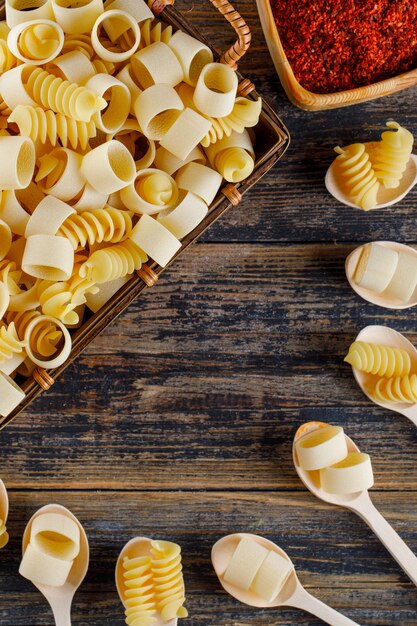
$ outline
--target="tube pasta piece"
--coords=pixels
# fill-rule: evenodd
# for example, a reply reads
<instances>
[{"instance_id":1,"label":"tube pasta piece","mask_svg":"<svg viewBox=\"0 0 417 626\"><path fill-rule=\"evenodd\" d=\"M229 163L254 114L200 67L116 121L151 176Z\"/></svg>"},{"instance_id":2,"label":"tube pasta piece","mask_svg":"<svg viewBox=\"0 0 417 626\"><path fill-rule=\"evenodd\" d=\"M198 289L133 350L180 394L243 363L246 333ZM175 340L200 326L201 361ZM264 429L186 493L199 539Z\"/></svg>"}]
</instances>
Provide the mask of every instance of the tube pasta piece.
<instances>
[{"instance_id":1,"label":"tube pasta piece","mask_svg":"<svg viewBox=\"0 0 417 626\"><path fill-rule=\"evenodd\" d=\"M297 454L300 467L304 470L309 471L318 470L342 461L348 454L346 439L342 427L329 426L321 428L306 435L299 439L295 444L295 449Z\"/></svg>"},{"instance_id":2,"label":"tube pasta piece","mask_svg":"<svg viewBox=\"0 0 417 626\"><path fill-rule=\"evenodd\" d=\"M375 157L373 161L373 167L376 177L387 189L392 188L397 188L405 170L413 148L414 138L411 132L400 126L396 121L386 122L386 126L393 130L382 132L381 141L378 146Z\"/></svg>"},{"instance_id":3,"label":"tube pasta piece","mask_svg":"<svg viewBox=\"0 0 417 626\"><path fill-rule=\"evenodd\" d=\"M235 551L232 556L222 577L224 581L242 589L248 592L260 567L267 557L269 552L268 550L253 540L245 538L242 538L237 546Z\"/></svg>"},{"instance_id":4,"label":"tube pasta piece","mask_svg":"<svg viewBox=\"0 0 417 626\"><path fill-rule=\"evenodd\" d=\"M110 194L120 190L133 182L136 172L134 159L126 147L120 141L112 140L101 145L87 153L82 159L81 172L89 184L98 192Z\"/></svg>"},{"instance_id":5,"label":"tube pasta piece","mask_svg":"<svg viewBox=\"0 0 417 626\"><path fill-rule=\"evenodd\" d=\"M71 352L72 342L71 337L65 325L59 320L51 316L42 315L31 320L28 324L25 331L25 346L26 352L33 363L45 369L52 369L60 366L67 360ZM36 340L40 331L44 329L49 323L55 324L60 330L62 334L63 345L51 355L46 357L35 351L36 344ZM35 337L32 336L35 332Z\"/></svg>"},{"instance_id":6,"label":"tube pasta piece","mask_svg":"<svg viewBox=\"0 0 417 626\"><path fill-rule=\"evenodd\" d=\"M6 8L6 21L9 28L12 28L17 25L24 22L40 19L44 19L53 20L54 18L51 2L51 0L6 0L5 6Z\"/></svg>"},{"instance_id":7,"label":"tube pasta piece","mask_svg":"<svg viewBox=\"0 0 417 626\"><path fill-rule=\"evenodd\" d=\"M335 159L337 176L339 183L344 189L350 199L360 208L366 211L374 208L377 204L377 196L380 184L377 178L364 144L356 143L343 148L337 146L334 150L340 155Z\"/></svg>"},{"instance_id":8,"label":"tube pasta piece","mask_svg":"<svg viewBox=\"0 0 417 626\"><path fill-rule=\"evenodd\" d=\"M156 151L154 161L155 167L164 171L172 176L183 166L192 161L204 165L207 161L204 153L198 146L191 151L185 160L180 159L164 148L160 146Z\"/></svg>"},{"instance_id":9,"label":"tube pasta piece","mask_svg":"<svg viewBox=\"0 0 417 626\"><path fill-rule=\"evenodd\" d=\"M185 108L180 114L160 141L160 145L176 156L181 160L185 160L190 153L200 142L210 129L211 123L205 118L189 108Z\"/></svg>"},{"instance_id":10,"label":"tube pasta piece","mask_svg":"<svg viewBox=\"0 0 417 626\"><path fill-rule=\"evenodd\" d=\"M230 136L227 136L206 148L206 153L211 164L228 182L240 182L249 176L253 172L255 155L250 135L246 129L241 133L237 133L233 131Z\"/></svg>"},{"instance_id":11,"label":"tube pasta piece","mask_svg":"<svg viewBox=\"0 0 417 626\"><path fill-rule=\"evenodd\" d=\"M56 21L62 28L65 33L78 35L90 32L93 27L96 20L104 11L102 0L88 0L79 4L72 3L71 0L51 0L54 14Z\"/></svg>"},{"instance_id":12,"label":"tube pasta piece","mask_svg":"<svg viewBox=\"0 0 417 626\"><path fill-rule=\"evenodd\" d=\"M156 42L137 52L131 59L132 68L139 83L142 88L146 89L158 83L162 83L173 87L179 84L184 78L181 65L177 57L168 45L162 42Z\"/></svg>"},{"instance_id":13,"label":"tube pasta piece","mask_svg":"<svg viewBox=\"0 0 417 626\"><path fill-rule=\"evenodd\" d=\"M385 295L391 298L395 298L405 303L409 302L417 286L417 260L415 256L402 252L398 252L398 262L394 273L390 282L384 292Z\"/></svg>"},{"instance_id":14,"label":"tube pasta piece","mask_svg":"<svg viewBox=\"0 0 417 626\"><path fill-rule=\"evenodd\" d=\"M86 88L62 79L38 67L33 67L25 65L21 75L25 90L32 100L45 108L72 118L77 121L89 122L94 114L107 106L107 102L92 91ZM6 102L3 86L3 78L19 68L15 68L4 75L0 82L0 89ZM21 104L33 104L33 102L22 101Z\"/></svg>"},{"instance_id":15,"label":"tube pasta piece","mask_svg":"<svg viewBox=\"0 0 417 626\"><path fill-rule=\"evenodd\" d=\"M26 347L25 342L20 340L16 330L15 325L12 321L8 326L4 325L0 327L0 363L2 363L13 358L14 354L21 354Z\"/></svg>"},{"instance_id":16,"label":"tube pasta piece","mask_svg":"<svg viewBox=\"0 0 417 626\"><path fill-rule=\"evenodd\" d=\"M10 297L9 311L14 312L26 311L30 310L35 309L39 306L39 298L37 294L37 280L35 283L29 287L28 287L26 291L22 291L16 295Z\"/></svg>"},{"instance_id":17,"label":"tube pasta piece","mask_svg":"<svg viewBox=\"0 0 417 626\"><path fill-rule=\"evenodd\" d=\"M57 345L62 337L62 333L55 323L45 319L41 324L37 325L35 331L31 333L30 340L32 352L39 354L43 357L51 357L57 350ZM35 309L30 311L14 312L8 312L6 318L9 323L13 321L15 325L18 336L21 341L25 341L25 334L28 324L34 319L39 317L41 313ZM24 360L26 353L24 353L20 362Z\"/></svg>"},{"instance_id":18,"label":"tube pasta piece","mask_svg":"<svg viewBox=\"0 0 417 626\"><path fill-rule=\"evenodd\" d=\"M222 183L222 176L214 170L206 166L195 162L191 162L182 167L178 172L175 179L179 188L188 191L192 192L203 200L209 206L214 199Z\"/></svg>"},{"instance_id":19,"label":"tube pasta piece","mask_svg":"<svg viewBox=\"0 0 417 626\"><path fill-rule=\"evenodd\" d=\"M149 138L153 140L161 140L166 133L178 117L184 106L176 91L170 85L162 84L157 84L148 88L137 97L134 108L136 116L143 133Z\"/></svg>"},{"instance_id":20,"label":"tube pasta piece","mask_svg":"<svg viewBox=\"0 0 417 626\"><path fill-rule=\"evenodd\" d=\"M262 563L252 583L251 588L254 593L268 602L272 602L284 586L294 569L292 562L273 551L270 551Z\"/></svg>"},{"instance_id":21,"label":"tube pasta piece","mask_svg":"<svg viewBox=\"0 0 417 626\"><path fill-rule=\"evenodd\" d=\"M165 23L157 19L149 19L140 24L141 38L140 48L144 48L147 47L153 43L162 42L168 44L172 36L173 32L172 26Z\"/></svg>"},{"instance_id":22,"label":"tube pasta piece","mask_svg":"<svg viewBox=\"0 0 417 626\"><path fill-rule=\"evenodd\" d=\"M19 354L14 354L10 360L6 361L0 365L0 371L9 376L13 376L16 373L21 373L17 371L22 367L22 366L26 359L28 359L25 350ZM29 377L32 374L28 374Z\"/></svg>"},{"instance_id":23,"label":"tube pasta piece","mask_svg":"<svg viewBox=\"0 0 417 626\"><path fill-rule=\"evenodd\" d=\"M85 263L80 267L79 274L81 278L85 278L95 283L106 283L128 275L139 269L148 258L144 251L139 248L134 242L129 239L121 243L108 247L93 252Z\"/></svg>"},{"instance_id":24,"label":"tube pasta piece","mask_svg":"<svg viewBox=\"0 0 417 626\"><path fill-rule=\"evenodd\" d=\"M23 391L9 376L0 371L0 415L3 417L7 417L24 399L26 394Z\"/></svg>"},{"instance_id":25,"label":"tube pasta piece","mask_svg":"<svg viewBox=\"0 0 417 626\"><path fill-rule=\"evenodd\" d=\"M74 150L79 146L82 150L86 149L89 139L96 135L96 127L93 121L88 123L84 122L76 121L59 113L55 113L51 110L45 111L41 108L22 105L18 105L13 111L9 117L8 122L16 123L22 136L30 137L34 142L39 141L43 144L48 142L52 146L56 146L59 140L64 147L71 146Z\"/></svg>"},{"instance_id":26,"label":"tube pasta piece","mask_svg":"<svg viewBox=\"0 0 417 626\"><path fill-rule=\"evenodd\" d=\"M377 293L382 293L389 285L395 273L398 262L398 252L387 247L371 242L363 247L354 275L354 280L357 285L363 288L368 289Z\"/></svg>"},{"instance_id":27,"label":"tube pasta piece","mask_svg":"<svg viewBox=\"0 0 417 626\"><path fill-rule=\"evenodd\" d=\"M143 135L137 121L133 119L128 119L116 133L107 135L107 140L116 139L125 145L134 158L139 157L135 161L135 165L136 171L143 170L150 167L154 161L156 153L155 143Z\"/></svg>"},{"instance_id":28,"label":"tube pasta piece","mask_svg":"<svg viewBox=\"0 0 417 626\"><path fill-rule=\"evenodd\" d=\"M131 96L128 87L122 82L116 78L107 74L100 73L87 80L86 87L90 89L103 98L108 100L108 105L104 112L98 112L93 116L93 120L96 126L105 133L114 133L121 128L128 118L131 104Z\"/></svg>"},{"instance_id":29,"label":"tube pasta piece","mask_svg":"<svg viewBox=\"0 0 417 626\"><path fill-rule=\"evenodd\" d=\"M182 571L181 556L181 550L180 546L174 543L165 541L151 541L151 561L152 581L154 589L156 609L163 621L167 621L188 616L188 612L183 605L185 601L185 589Z\"/></svg>"},{"instance_id":30,"label":"tube pasta piece","mask_svg":"<svg viewBox=\"0 0 417 626\"><path fill-rule=\"evenodd\" d=\"M64 34L61 27L55 21L44 19L39 19L29 22L24 22L13 27L8 35L7 44L10 50L14 56L22 61L31 65L41 65L50 62L59 54L62 49L64 41Z\"/></svg>"},{"instance_id":31,"label":"tube pasta piece","mask_svg":"<svg viewBox=\"0 0 417 626\"><path fill-rule=\"evenodd\" d=\"M72 205L75 210L79 213L86 211L93 211L98 210L104 208L107 203L108 199L108 194L102 194L94 189L90 185L86 184L83 188L81 192L76 197L72 199Z\"/></svg>"},{"instance_id":32,"label":"tube pasta piece","mask_svg":"<svg viewBox=\"0 0 417 626\"><path fill-rule=\"evenodd\" d=\"M0 91L3 102L7 107L7 112L3 110L2 114L8 116L14 108L20 104L23 105L35 106L38 104L27 91L23 74L26 70L27 66L22 64L7 71L0 76Z\"/></svg>"},{"instance_id":33,"label":"tube pasta piece","mask_svg":"<svg viewBox=\"0 0 417 626\"><path fill-rule=\"evenodd\" d=\"M191 192L181 192L178 204L171 209L165 210L160 212L157 217L158 222L167 228L176 238L180 240L197 227L206 216L208 212L208 207L204 201Z\"/></svg>"},{"instance_id":34,"label":"tube pasta piece","mask_svg":"<svg viewBox=\"0 0 417 626\"><path fill-rule=\"evenodd\" d=\"M80 531L76 522L68 517L58 513L45 513L35 517L32 523L30 535L30 544L41 552L48 555L64 561L72 561L78 556L80 549Z\"/></svg>"},{"instance_id":35,"label":"tube pasta piece","mask_svg":"<svg viewBox=\"0 0 417 626\"><path fill-rule=\"evenodd\" d=\"M35 548L33 545L29 544L26 549L19 568L20 575L29 580L37 584L46 585L53 587L60 587L64 585L69 575L72 565L72 561L66 561L49 555Z\"/></svg>"},{"instance_id":36,"label":"tube pasta piece","mask_svg":"<svg viewBox=\"0 0 417 626\"><path fill-rule=\"evenodd\" d=\"M320 470L320 480L322 489L328 493L337 494L350 494L362 491L367 490L373 486L374 482L371 460L368 454L357 452L352 452L346 456L343 460L333 465Z\"/></svg>"},{"instance_id":37,"label":"tube pasta piece","mask_svg":"<svg viewBox=\"0 0 417 626\"><path fill-rule=\"evenodd\" d=\"M356 341L351 344L348 354L344 360L355 368L361 371L382 377L390 378L393 376L401 377L410 374L412 367L410 355L405 350L397 348L359 341Z\"/></svg>"},{"instance_id":38,"label":"tube pasta piece","mask_svg":"<svg viewBox=\"0 0 417 626\"><path fill-rule=\"evenodd\" d=\"M139 24L154 17L153 13L144 0L107 0L104 5L106 11L113 10L120 10L132 16L135 20L137 24ZM104 28L111 41L116 42L120 36L127 32L129 26L125 23L114 20L104 24Z\"/></svg>"},{"instance_id":39,"label":"tube pasta piece","mask_svg":"<svg viewBox=\"0 0 417 626\"><path fill-rule=\"evenodd\" d=\"M181 65L183 72L183 80L190 85L195 85L204 66L213 62L213 54L210 48L195 38L180 30L178 30L171 38L168 43L169 47L174 51Z\"/></svg>"},{"instance_id":40,"label":"tube pasta piece","mask_svg":"<svg viewBox=\"0 0 417 626\"><path fill-rule=\"evenodd\" d=\"M136 99L140 94L142 90L138 84L136 78L133 73L131 64L129 62L115 77L128 87L131 97L130 113L134 116L135 112L134 107Z\"/></svg>"},{"instance_id":41,"label":"tube pasta piece","mask_svg":"<svg viewBox=\"0 0 417 626\"><path fill-rule=\"evenodd\" d=\"M12 241L12 231L7 223L0 219L0 262L4 259L8 253L10 249Z\"/></svg>"},{"instance_id":42,"label":"tube pasta piece","mask_svg":"<svg viewBox=\"0 0 417 626\"><path fill-rule=\"evenodd\" d=\"M67 237L75 251L79 247L85 248L87 244L91 246L95 243L108 242L116 243L125 240L132 230L132 220L128 212L120 210L110 207L95 211L82 213L69 216L62 225L56 234Z\"/></svg>"},{"instance_id":43,"label":"tube pasta piece","mask_svg":"<svg viewBox=\"0 0 417 626\"><path fill-rule=\"evenodd\" d=\"M139 46L141 35L139 27L133 16L123 10L107 10L98 17L93 27L91 34L91 43L97 55L103 60L117 63L125 61L131 57L135 53ZM126 24L128 28L133 34L133 42L131 46L128 50L121 52L120 51L114 52L106 48L101 44L98 33L100 25L111 28L111 22L115 22L118 26L122 21Z\"/></svg>"},{"instance_id":44,"label":"tube pasta piece","mask_svg":"<svg viewBox=\"0 0 417 626\"><path fill-rule=\"evenodd\" d=\"M157 213L162 210L172 208L175 204L178 197L178 190L177 185L173 178L164 172L160 170L150 168L138 172L134 181L128 186L121 190L120 195L122 201L125 206L136 213L152 215Z\"/></svg>"},{"instance_id":45,"label":"tube pasta piece","mask_svg":"<svg viewBox=\"0 0 417 626\"><path fill-rule=\"evenodd\" d=\"M71 276L74 263L74 251L69 241L62 237L47 235L32 235L27 238L22 264L23 271L31 276L47 280L58 281L67 280Z\"/></svg>"},{"instance_id":46,"label":"tube pasta piece","mask_svg":"<svg viewBox=\"0 0 417 626\"><path fill-rule=\"evenodd\" d=\"M33 235L45 234L50 235L55 235L67 218L76 212L71 206L52 196L46 196L39 204L31 216L26 227L25 236L27 238Z\"/></svg>"},{"instance_id":47,"label":"tube pasta piece","mask_svg":"<svg viewBox=\"0 0 417 626\"><path fill-rule=\"evenodd\" d=\"M76 83L83 86L87 80L96 74L96 70L93 64L85 53L80 50L72 50L57 57L48 64L47 71L59 77L72 83Z\"/></svg>"},{"instance_id":48,"label":"tube pasta piece","mask_svg":"<svg viewBox=\"0 0 417 626\"><path fill-rule=\"evenodd\" d=\"M83 174L82 169L83 157L78 153L67 148L56 148L50 153L45 155L39 159L39 168L35 180L39 184L40 190L49 195L52 195L65 202L75 198L81 191L86 183L86 179Z\"/></svg>"},{"instance_id":49,"label":"tube pasta piece","mask_svg":"<svg viewBox=\"0 0 417 626\"><path fill-rule=\"evenodd\" d=\"M203 67L199 76L195 89L193 98L195 105L200 112L211 117L220 118L227 116L232 112L236 96L238 84L238 80L235 71L227 65L219 63L209 63Z\"/></svg>"},{"instance_id":50,"label":"tube pasta piece","mask_svg":"<svg viewBox=\"0 0 417 626\"><path fill-rule=\"evenodd\" d=\"M35 164L35 148L33 142L30 138L17 136L0 136L0 161L2 165L0 169L0 189L6 190L23 189L28 186L31 181L34 172Z\"/></svg>"},{"instance_id":51,"label":"tube pasta piece","mask_svg":"<svg viewBox=\"0 0 417 626\"><path fill-rule=\"evenodd\" d=\"M90 293L86 295L86 306L94 313L101 309L119 290L125 284L130 280L131 276L125 276L118 279L105 283L100 283L97 293L93 294Z\"/></svg>"},{"instance_id":52,"label":"tube pasta piece","mask_svg":"<svg viewBox=\"0 0 417 626\"><path fill-rule=\"evenodd\" d=\"M167 229L150 216L145 214L140 219L132 231L130 238L133 242L151 258L157 262L161 267L165 267L181 247L181 242Z\"/></svg>"}]
</instances>

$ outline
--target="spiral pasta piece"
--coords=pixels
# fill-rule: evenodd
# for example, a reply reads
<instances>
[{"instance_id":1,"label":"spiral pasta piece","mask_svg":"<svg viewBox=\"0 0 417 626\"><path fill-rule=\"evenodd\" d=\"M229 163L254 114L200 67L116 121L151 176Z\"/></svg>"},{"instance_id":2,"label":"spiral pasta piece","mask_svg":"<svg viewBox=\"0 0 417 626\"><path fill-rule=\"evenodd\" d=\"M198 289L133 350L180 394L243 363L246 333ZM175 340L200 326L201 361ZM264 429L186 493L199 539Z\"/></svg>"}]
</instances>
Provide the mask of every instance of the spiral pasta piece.
<instances>
[{"instance_id":1,"label":"spiral pasta piece","mask_svg":"<svg viewBox=\"0 0 417 626\"><path fill-rule=\"evenodd\" d=\"M24 349L25 343L19 339L16 329L15 325L12 321L7 327L4 323L0 329L0 364L12 358L16 354L20 354Z\"/></svg>"},{"instance_id":2,"label":"spiral pasta piece","mask_svg":"<svg viewBox=\"0 0 417 626\"><path fill-rule=\"evenodd\" d=\"M182 571L181 556L181 548L176 544L165 541L151 541L152 571L156 606L162 620L167 621L179 617L187 617L188 613L183 606L185 599L185 589Z\"/></svg>"},{"instance_id":3,"label":"spiral pasta piece","mask_svg":"<svg viewBox=\"0 0 417 626\"><path fill-rule=\"evenodd\" d=\"M35 107L22 105L18 105L12 112L7 121L16 123L22 136L30 137L34 141L40 141L43 145L48 141L52 146L56 146L59 140L63 147L71 147L75 149L79 146L83 151L87 147L89 139L96 136L97 132L95 125L93 121L87 122L77 121L60 113L55 113L51 110L46 111L39 107Z\"/></svg>"},{"instance_id":4,"label":"spiral pasta piece","mask_svg":"<svg viewBox=\"0 0 417 626\"><path fill-rule=\"evenodd\" d=\"M390 379L382 378L377 381L373 395L377 401L391 403L391 402L412 404L417 403L417 375L414 374L401 377L389 378Z\"/></svg>"},{"instance_id":5,"label":"spiral pasta piece","mask_svg":"<svg viewBox=\"0 0 417 626\"><path fill-rule=\"evenodd\" d=\"M126 622L127 626L150 626L155 623L156 607L153 588L151 567L152 563L150 556L144 556L133 558L125 557L123 561L124 594L124 599Z\"/></svg>"},{"instance_id":6,"label":"spiral pasta piece","mask_svg":"<svg viewBox=\"0 0 417 626\"><path fill-rule=\"evenodd\" d=\"M12 111L5 102L1 96L0 97L0 115L4 117L8 117L10 115Z\"/></svg>"},{"instance_id":7,"label":"spiral pasta piece","mask_svg":"<svg viewBox=\"0 0 417 626\"><path fill-rule=\"evenodd\" d=\"M400 377L410 374L412 365L410 355L405 350L397 348L359 341L356 341L351 344L348 354L344 360L358 370L383 377L389 378L393 376Z\"/></svg>"},{"instance_id":8,"label":"spiral pasta piece","mask_svg":"<svg viewBox=\"0 0 417 626\"><path fill-rule=\"evenodd\" d=\"M379 188L379 183L364 144L356 143L343 148L338 146L334 149L339 155L335 160L341 183L347 194L355 204L366 211L374 208L377 204L377 196Z\"/></svg>"},{"instance_id":9,"label":"spiral pasta piece","mask_svg":"<svg viewBox=\"0 0 417 626\"><path fill-rule=\"evenodd\" d=\"M57 345L62 337L62 331L54 324L49 320L44 320L43 322L36 325L33 331L30 335L30 347L33 352L43 357L49 357L57 352ZM25 334L28 326L32 320L41 316L40 312L36 310L15 313L9 312L6 317L8 322L14 322L18 336L21 341L25 341Z\"/></svg>"},{"instance_id":10,"label":"spiral pasta piece","mask_svg":"<svg viewBox=\"0 0 417 626\"><path fill-rule=\"evenodd\" d=\"M80 268L79 272L79 276L90 280L94 283L104 283L115 280L132 273L141 268L143 262L145 262L148 258L144 252L129 239L121 243L95 251Z\"/></svg>"},{"instance_id":11,"label":"spiral pasta piece","mask_svg":"<svg viewBox=\"0 0 417 626\"><path fill-rule=\"evenodd\" d=\"M21 62L13 55L8 46L5 40L0 39L0 74L1 74L11 69Z\"/></svg>"},{"instance_id":12,"label":"spiral pasta piece","mask_svg":"<svg viewBox=\"0 0 417 626\"><path fill-rule=\"evenodd\" d=\"M141 40L139 46L139 50L154 43L161 42L168 44L173 34L172 26L164 23L157 19L147 19L139 25L141 33ZM131 45L131 36L129 33L125 33L120 39L120 45Z\"/></svg>"},{"instance_id":13,"label":"spiral pasta piece","mask_svg":"<svg viewBox=\"0 0 417 626\"><path fill-rule=\"evenodd\" d=\"M9 48L14 56L18 58L22 61L31 65L40 65L48 62L55 58L61 50L64 42L64 34L61 27L54 21L47 19L39 19L28 22L24 22L13 27L8 35L7 42Z\"/></svg>"},{"instance_id":14,"label":"spiral pasta piece","mask_svg":"<svg viewBox=\"0 0 417 626\"><path fill-rule=\"evenodd\" d=\"M376 154L373 165L377 179L381 181L385 188L394 188L398 187L410 157L413 148L414 140L413 134L396 122L386 122L386 126L393 130L383 132L381 138Z\"/></svg>"},{"instance_id":15,"label":"spiral pasta piece","mask_svg":"<svg viewBox=\"0 0 417 626\"><path fill-rule=\"evenodd\" d=\"M5 284L7 286L10 296L18 295L21 291L19 284L20 285L22 273L21 269L17 269L17 264L14 262L7 259L3 259L0 263L0 282Z\"/></svg>"},{"instance_id":16,"label":"spiral pasta piece","mask_svg":"<svg viewBox=\"0 0 417 626\"><path fill-rule=\"evenodd\" d=\"M132 220L129 212L120 210L112 207L108 207L94 211L86 211L81 214L75 214L68 217L58 231L57 234L67 238L75 250L79 247L85 247L87 244L92 245L95 243L108 242L117 243L126 239L132 229Z\"/></svg>"},{"instance_id":17,"label":"spiral pasta piece","mask_svg":"<svg viewBox=\"0 0 417 626\"><path fill-rule=\"evenodd\" d=\"M9 537L5 524L1 518L0 520L0 549L4 548L7 544L9 540Z\"/></svg>"},{"instance_id":18,"label":"spiral pasta piece","mask_svg":"<svg viewBox=\"0 0 417 626\"><path fill-rule=\"evenodd\" d=\"M64 44L61 53L63 54L77 50L83 52L90 60L94 57L95 53L93 47L91 43L91 36L84 34L65 34Z\"/></svg>"},{"instance_id":19,"label":"spiral pasta piece","mask_svg":"<svg viewBox=\"0 0 417 626\"><path fill-rule=\"evenodd\" d=\"M28 95L36 102L46 108L72 118L77 121L90 122L92 117L96 112L105 108L108 105L105 99L96 95L93 91L86 88L62 79L38 67L26 66L23 78Z\"/></svg>"}]
</instances>

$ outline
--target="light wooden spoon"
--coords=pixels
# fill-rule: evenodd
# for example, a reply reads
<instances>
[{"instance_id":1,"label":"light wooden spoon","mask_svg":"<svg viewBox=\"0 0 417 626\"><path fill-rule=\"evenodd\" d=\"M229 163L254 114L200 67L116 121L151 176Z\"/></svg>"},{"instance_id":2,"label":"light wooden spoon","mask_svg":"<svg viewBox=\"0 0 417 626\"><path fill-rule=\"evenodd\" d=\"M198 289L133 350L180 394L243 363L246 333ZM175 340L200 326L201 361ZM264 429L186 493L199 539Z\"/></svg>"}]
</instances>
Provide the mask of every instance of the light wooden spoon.
<instances>
[{"instance_id":1,"label":"light wooden spoon","mask_svg":"<svg viewBox=\"0 0 417 626\"><path fill-rule=\"evenodd\" d=\"M403 175L398 187L394 189L387 189L381 184L379 188L377 197L378 203L371 211L391 206L401 201L411 190L417 184L417 155L412 154ZM325 178L325 185L330 194L340 202L351 207L361 209L357 205L353 203L340 187L337 181L335 174L336 168L334 160L327 171ZM379 142L369 142L365 144L368 151L372 154Z\"/></svg>"},{"instance_id":2,"label":"light wooden spoon","mask_svg":"<svg viewBox=\"0 0 417 626\"><path fill-rule=\"evenodd\" d=\"M56 626L71 626L71 605L76 591L83 581L87 573L89 562L89 546L86 534L79 520L67 509L61 505L51 504L40 508L32 517L28 523L25 530L22 543L22 553L23 555L30 540L30 533L32 524L35 518L42 514L48 513L52 513L64 515L76 522L80 530L80 551L78 555L75 559L67 580L63 586L59 587L54 587L47 585L33 583L36 588L44 595L50 605L54 615Z\"/></svg>"},{"instance_id":3,"label":"light wooden spoon","mask_svg":"<svg viewBox=\"0 0 417 626\"><path fill-rule=\"evenodd\" d=\"M3 524L6 525L8 516L9 508L9 500L7 491L5 486L2 480L0 478L0 520L2 520ZM1 547L5 547L10 539L6 530L5 533L0 536L0 544L4 542Z\"/></svg>"},{"instance_id":4,"label":"light wooden spoon","mask_svg":"<svg viewBox=\"0 0 417 626\"><path fill-rule=\"evenodd\" d=\"M355 272L365 244L352 251L346 259L345 268L347 279L353 290L361 297L365 300L371 303L385 308L398 310L410 308L417 305L417 288L408 303L405 303L401 300L387 296L384 293L380 294L370 290L358 286L354 280ZM375 243L381 246L389 248L397 252L403 252L407 254L417 256L417 250L407 245L395 242L387 241L376 241Z\"/></svg>"},{"instance_id":5,"label":"light wooden spoon","mask_svg":"<svg viewBox=\"0 0 417 626\"><path fill-rule=\"evenodd\" d=\"M413 366L413 370L417 373L417 350L405 336L391 328L377 325L372 325L366 327L360 331L355 341L360 341L386 345L395 348L400 348L406 351L410 355ZM417 404L403 403L395 403L383 402L373 397L372 392L379 377L353 368L352 366L352 370L357 383L365 395L373 402L379 406L393 411L399 413L408 418L417 426Z\"/></svg>"},{"instance_id":6,"label":"light wooden spoon","mask_svg":"<svg viewBox=\"0 0 417 626\"><path fill-rule=\"evenodd\" d=\"M239 601L250 606L261 608L273 608L281 606L289 606L309 612L332 626L358 626L356 623L342 615L307 592L300 582L294 568L289 575L283 586L274 600L269 603L251 591L246 591L225 581L223 575L241 539L245 538L255 541L268 550L275 552L287 560L291 562L287 554L274 543L260 536L246 533L238 533L225 536L212 547L212 562L215 571L223 588L231 595Z\"/></svg>"},{"instance_id":7,"label":"light wooden spoon","mask_svg":"<svg viewBox=\"0 0 417 626\"><path fill-rule=\"evenodd\" d=\"M116 585L119 597L123 605L125 606L124 592L123 561L126 556L130 558L135 558L148 555L152 539L144 537L136 537L127 543L122 550L117 561L115 573ZM154 617L153 626L177 626L178 622L178 617L168 621L163 621L157 613Z\"/></svg>"},{"instance_id":8,"label":"light wooden spoon","mask_svg":"<svg viewBox=\"0 0 417 626\"><path fill-rule=\"evenodd\" d=\"M294 438L293 453L293 461L298 475L304 484L315 496L328 503L344 507L356 513L364 520L415 585L417 585L417 558L414 554L376 508L373 504L367 490L362 491L351 494L331 494L323 490L320 485L319 471L308 471L302 470L299 464L295 446L295 442L310 432L329 425L322 422L308 422L299 428ZM349 452L359 452L358 448L350 438L346 436L347 447Z\"/></svg>"}]
</instances>

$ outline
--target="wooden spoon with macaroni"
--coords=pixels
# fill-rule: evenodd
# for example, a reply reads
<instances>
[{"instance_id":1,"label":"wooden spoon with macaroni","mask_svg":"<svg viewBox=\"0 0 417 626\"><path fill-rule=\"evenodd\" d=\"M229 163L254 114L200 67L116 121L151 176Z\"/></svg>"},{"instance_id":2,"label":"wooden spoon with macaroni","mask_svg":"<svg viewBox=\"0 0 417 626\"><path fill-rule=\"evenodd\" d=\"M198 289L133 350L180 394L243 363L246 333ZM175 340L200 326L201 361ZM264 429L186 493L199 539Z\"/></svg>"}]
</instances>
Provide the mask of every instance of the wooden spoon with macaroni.
<instances>
[{"instance_id":1,"label":"wooden spoon with macaroni","mask_svg":"<svg viewBox=\"0 0 417 626\"><path fill-rule=\"evenodd\" d=\"M388 346L405 350L410 355L412 364L414 364L413 372L417 373L417 350L414 346L405 336L391 328L377 325L371 325L362 329L355 340L370 343ZM408 418L417 426L417 404L396 402L383 402L376 398L373 392L375 385L375 376L352 367L353 374L357 383L365 395L373 402L379 406L398 413Z\"/></svg>"},{"instance_id":2,"label":"wooden spoon with macaroni","mask_svg":"<svg viewBox=\"0 0 417 626\"><path fill-rule=\"evenodd\" d=\"M71 626L71 606L75 593L85 578L88 569L89 561L89 546L86 534L79 520L67 509L61 505L51 504L40 508L32 517L26 527L23 538L22 545L22 553L24 555L30 541L32 525L35 519L41 515L46 514L56 514L64 516L76 523L80 531L79 552L75 558L66 581L64 585L58 587L32 582L45 597L50 605L54 615L56 626Z\"/></svg>"},{"instance_id":3,"label":"wooden spoon with macaroni","mask_svg":"<svg viewBox=\"0 0 417 626\"><path fill-rule=\"evenodd\" d=\"M0 478L0 549L6 546L8 542L9 538L6 528L6 524L8 516L9 508L9 503L8 494L5 486L2 480Z\"/></svg>"},{"instance_id":4,"label":"wooden spoon with macaroni","mask_svg":"<svg viewBox=\"0 0 417 626\"><path fill-rule=\"evenodd\" d=\"M329 429L329 424L321 422L308 422L301 426L296 433L293 445L293 462L298 475L304 484L313 495L328 503L344 507L354 512L364 520L416 586L417 584L417 558L372 503L367 489L350 493L330 493L324 490L321 484L319 471L315 470L311 471L302 469L299 457L300 445L303 439L306 445L306 438L312 433L324 428ZM348 454L353 453L359 453L359 449L350 438L344 435Z\"/></svg>"},{"instance_id":5,"label":"wooden spoon with macaroni","mask_svg":"<svg viewBox=\"0 0 417 626\"><path fill-rule=\"evenodd\" d=\"M212 562L215 571L223 588L237 600L250 606L261 608L273 608L281 606L287 606L300 609L312 614L333 626L355 626L356 623L336 611L307 592L298 579L293 565L287 554L274 543L260 536L246 533L238 533L226 536L219 540L212 548ZM271 584L268 579L278 575L277 579Z\"/></svg>"}]
</instances>

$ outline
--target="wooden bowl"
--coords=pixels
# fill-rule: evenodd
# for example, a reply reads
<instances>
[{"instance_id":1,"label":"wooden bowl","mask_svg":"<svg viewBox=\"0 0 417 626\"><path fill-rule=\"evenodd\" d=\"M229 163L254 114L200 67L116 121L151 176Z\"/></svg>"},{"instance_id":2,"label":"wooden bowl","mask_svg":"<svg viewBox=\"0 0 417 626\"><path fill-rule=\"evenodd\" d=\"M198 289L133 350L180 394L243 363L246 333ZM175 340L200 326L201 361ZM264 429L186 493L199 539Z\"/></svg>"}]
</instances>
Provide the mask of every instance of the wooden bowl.
<instances>
[{"instance_id":1,"label":"wooden bowl","mask_svg":"<svg viewBox=\"0 0 417 626\"><path fill-rule=\"evenodd\" d=\"M265 38L273 61L281 82L290 101L301 109L312 111L331 109L356 104L378 98L399 91L417 84L417 69L412 70L382 81L366 86L330 94L316 94L302 87L295 76L285 53L276 25L269 0L257 0L258 10Z\"/></svg>"}]
</instances>

